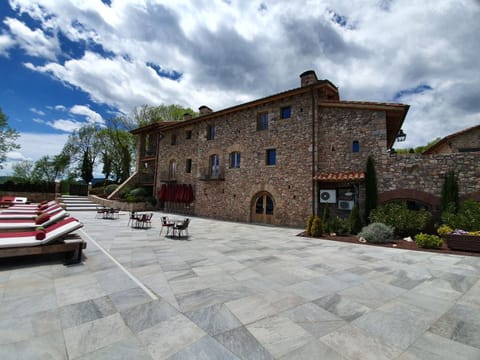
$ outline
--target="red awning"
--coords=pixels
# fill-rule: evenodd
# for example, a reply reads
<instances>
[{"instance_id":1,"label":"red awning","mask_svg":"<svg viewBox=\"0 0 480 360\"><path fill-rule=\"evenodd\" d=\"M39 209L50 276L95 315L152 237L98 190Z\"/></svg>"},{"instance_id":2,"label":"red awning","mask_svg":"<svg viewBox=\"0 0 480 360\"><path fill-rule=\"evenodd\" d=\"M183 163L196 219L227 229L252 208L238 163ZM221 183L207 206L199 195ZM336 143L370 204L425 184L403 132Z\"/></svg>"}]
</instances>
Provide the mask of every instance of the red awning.
<instances>
[{"instance_id":1,"label":"red awning","mask_svg":"<svg viewBox=\"0 0 480 360\"><path fill-rule=\"evenodd\" d=\"M320 182L350 182L354 181L356 182L365 180L365 172L337 172L335 173L319 173L314 176L313 180Z\"/></svg>"}]
</instances>

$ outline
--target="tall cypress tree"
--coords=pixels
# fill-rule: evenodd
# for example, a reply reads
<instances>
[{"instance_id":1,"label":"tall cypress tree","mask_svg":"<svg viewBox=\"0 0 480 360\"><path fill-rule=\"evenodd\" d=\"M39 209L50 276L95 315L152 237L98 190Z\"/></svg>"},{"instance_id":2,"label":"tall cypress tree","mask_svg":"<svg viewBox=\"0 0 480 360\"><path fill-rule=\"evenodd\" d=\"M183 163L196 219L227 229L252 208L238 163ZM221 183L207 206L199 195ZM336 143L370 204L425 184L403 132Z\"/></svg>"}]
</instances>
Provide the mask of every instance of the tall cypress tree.
<instances>
[{"instance_id":1,"label":"tall cypress tree","mask_svg":"<svg viewBox=\"0 0 480 360\"><path fill-rule=\"evenodd\" d=\"M368 225L369 221L369 216L371 211L377 207L378 197L377 179L376 175L375 166L374 160L372 156L369 156L367 160L366 168L365 185L366 189L365 210L365 221Z\"/></svg>"},{"instance_id":2,"label":"tall cypress tree","mask_svg":"<svg viewBox=\"0 0 480 360\"><path fill-rule=\"evenodd\" d=\"M442 188L441 199L441 211L443 212L448 209L456 212L458 207L459 193L459 189L457 176L455 175L454 171L449 171L446 175L444 183Z\"/></svg>"}]
</instances>

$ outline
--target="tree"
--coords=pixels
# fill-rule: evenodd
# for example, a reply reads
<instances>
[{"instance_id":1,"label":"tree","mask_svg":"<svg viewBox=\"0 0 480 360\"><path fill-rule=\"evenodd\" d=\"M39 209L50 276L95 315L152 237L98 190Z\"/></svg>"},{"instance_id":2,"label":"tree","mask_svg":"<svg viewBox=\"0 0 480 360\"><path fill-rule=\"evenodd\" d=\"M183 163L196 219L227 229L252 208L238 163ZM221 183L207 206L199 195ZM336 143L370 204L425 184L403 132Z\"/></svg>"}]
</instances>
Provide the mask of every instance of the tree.
<instances>
[{"instance_id":1,"label":"tree","mask_svg":"<svg viewBox=\"0 0 480 360\"><path fill-rule=\"evenodd\" d=\"M91 182L93 178L93 164L89 149L87 149L84 153L81 168L81 177L87 184Z\"/></svg>"},{"instance_id":2,"label":"tree","mask_svg":"<svg viewBox=\"0 0 480 360\"><path fill-rule=\"evenodd\" d=\"M30 179L31 181L34 166L34 162L27 160L23 160L12 165L12 177L29 181Z\"/></svg>"},{"instance_id":3,"label":"tree","mask_svg":"<svg viewBox=\"0 0 480 360\"><path fill-rule=\"evenodd\" d=\"M112 175L117 182L122 182L130 176L132 165L132 160L135 156L135 140L134 136L124 129L122 118L115 118L107 121L107 128L100 130L97 135L102 143L101 153L101 157L103 164L103 173L107 179Z\"/></svg>"},{"instance_id":4,"label":"tree","mask_svg":"<svg viewBox=\"0 0 480 360\"><path fill-rule=\"evenodd\" d=\"M376 175L375 166L374 160L372 156L369 156L367 160L365 180L365 184L366 188L365 189L366 193L365 206L365 219L366 223L369 223L370 212L377 207L378 199L377 179Z\"/></svg>"},{"instance_id":5,"label":"tree","mask_svg":"<svg viewBox=\"0 0 480 360\"><path fill-rule=\"evenodd\" d=\"M446 175L441 194L441 211L443 212L447 210L455 212L457 211L459 199L459 191L458 180L454 172L455 171L449 171Z\"/></svg>"},{"instance_id":6,"label":"tree","mask_svg":"<svg viewBox=\"0 0 480 360\"><path fill-rule=\"evenodd\" d=\"M53 160L48 156L44 156L35 162L34 167L31 178L33 182L38 182L42 181L51 182L55 181L56 177Z\"/></svg>"},{"instance_id":7,"label":"tree","mask_svg":"<svg viewBox=\"0 0 480 360\"><path fill-rule=\"evenodd\" d=\"M87 124L71 134L68 139L66 144L65 144L61 154L61 159L68 159L70 163L75 163L80 173L83 180L88 183L93 179L93 171L98 153L99 155L103 146L98 135L99 129L96 125Z\"/></svg>"},{"instance_id":8,"label":"tree","mask_svg":"<svg viewBox=\"0 0 480 360\"><path fill-rule=\"evenodd\" d=\"M179 105L173 104L169 105L152 106L144 105L135 108L133 112L133 118L134 122L138 127L143 126L160 121L179 121L183 120L185 114L187 113L193 116L197 116L198 114L190 108L185 108Z\"/></svg>"},{"instance_id":9,"label":"tree","mask_svg":"<svg viewBox=\"0 0 480 360\"><path fill-rule=\"evenodd\" d=\"M15 149L19 149L21 147L15 143L19 136L18 132L8 126L8 118L3 112L0 107L0 169L4 169L2 165L6 160L6 156L7 152Z\"/></svg>"}]
</instances>

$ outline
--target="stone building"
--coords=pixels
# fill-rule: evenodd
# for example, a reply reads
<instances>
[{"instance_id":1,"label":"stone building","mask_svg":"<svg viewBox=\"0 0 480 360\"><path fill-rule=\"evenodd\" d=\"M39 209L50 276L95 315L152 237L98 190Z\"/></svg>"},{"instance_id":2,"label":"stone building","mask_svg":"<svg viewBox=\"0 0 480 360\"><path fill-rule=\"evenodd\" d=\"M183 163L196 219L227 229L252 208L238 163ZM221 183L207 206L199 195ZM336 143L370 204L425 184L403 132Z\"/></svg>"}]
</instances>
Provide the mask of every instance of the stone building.
<instances>
[{"instance_id":1,"label":"stone building","mask_svg":"<svg viewBox=\"0 0 480 360\"><path fill-rule=\"evenodd\" d=\"M199 117L188 117L178 122L160 122L131 131L137 136L137 172L133 182L149 188L157 199L159 208L169 211L228 220L303 227L308 214L320 214L324 206L330 206L332 213L347 217L354 204L359 204L361 210L364 199L364 172L368 156L372 155L377 163L380 195L385 194L383 201L404 197L402 190L418 191L419 200L430 207L436 205L424 193L439 197L442 176L450 165L450 161L434 160L423 175L424 161L422 155L416 160L399 160L387 151L393 146L410 106L402 104L340 100L338 88L328 80L318 80L314 71L307 71L300 75L300 87L218 111L213 111L206 106L199 107ZM426 180L424 188L418 186L417 176L430 176L436 172L435 181ZM480 191L479 183L468 190ZM478 170L473 169L471 175L478 177ZM439 171L436 167L439 163L446 163Z\"/></svg>"}]
</instances>

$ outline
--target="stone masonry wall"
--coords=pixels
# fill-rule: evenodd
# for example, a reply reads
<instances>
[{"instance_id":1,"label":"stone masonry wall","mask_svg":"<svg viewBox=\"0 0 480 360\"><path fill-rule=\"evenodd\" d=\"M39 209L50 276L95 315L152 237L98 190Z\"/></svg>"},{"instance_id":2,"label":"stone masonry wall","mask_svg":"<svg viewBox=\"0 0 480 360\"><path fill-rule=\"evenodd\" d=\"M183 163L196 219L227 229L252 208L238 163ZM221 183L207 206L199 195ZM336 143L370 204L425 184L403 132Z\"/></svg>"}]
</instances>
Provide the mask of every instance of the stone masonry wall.
<instances>
[{"instance_id":1,"label":"stone masonry wall","mask_svg":"<svg viewBox=\"0 0 480 360\"><path fill-rule=\"evenodd\" d=\"M458 178L460 196L466 196L480 191L480 153L476 152L469 153L441 154L432 155L408 154L384 155L376 158L376 164L379 193L403 189L413 190L427 193L436 197L440 198L445 176L447 172L453 170Z\"/></svg>"},{"instance_id":2,"label":"stone masonry wall","mask_svg":"<svg viewBox=\"0 0 480 360\"><path fill-rule=\"evenodd\" d=\"M168 131L159 143L159 160L158 173L167 174L170 160L177 160L177 183L193 184L195 192L195 215L238 221L249 222L251 218L251 210L255 195L263 191L269 192L273 198L275 207L273 223L290 226L304 226L304 222L311 210L312 169L311 150L312 137L311 120L311 98L309 93L232 113L206 121ZM204 172L208 172L210 156L214 154L220 155L220 167L224 169L224 181L204 181L200 179ZM266 111L269 115L269 130L257 131L257 114ZM229 169L231 151L239 151L241 155L241 168ZM277 162L275 166L266 166L266 149L276 148ZM285 106L291 106L291 117L287 119L280 119L280 109ZM216 135L214 140L207 140L207 125L215 125ZM185 173L186 159L192 159L192 173ZM171 134L176 134L177 144L171 145ZM186 130L192 131L192 139L186 139ZM157 188L162 184L162 176L157 176Z\"/></svg>"}]
</instances>

